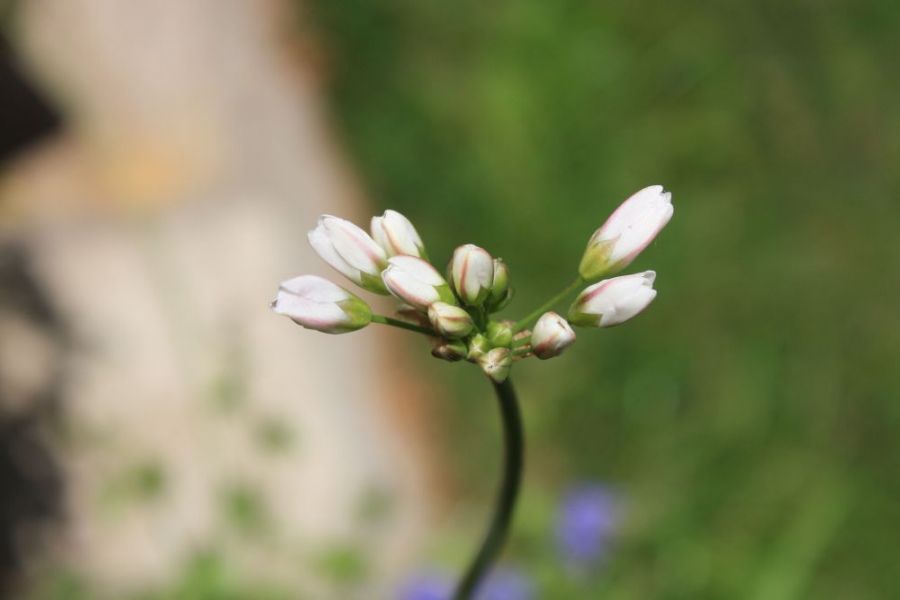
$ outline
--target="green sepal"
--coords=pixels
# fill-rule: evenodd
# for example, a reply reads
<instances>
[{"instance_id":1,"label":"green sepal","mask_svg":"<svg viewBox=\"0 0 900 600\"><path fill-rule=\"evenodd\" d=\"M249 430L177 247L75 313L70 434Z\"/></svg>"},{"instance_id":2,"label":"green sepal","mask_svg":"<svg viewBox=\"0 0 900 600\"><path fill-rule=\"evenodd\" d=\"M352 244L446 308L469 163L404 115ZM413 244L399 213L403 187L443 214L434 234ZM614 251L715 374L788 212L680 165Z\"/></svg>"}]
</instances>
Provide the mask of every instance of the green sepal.
<instances>
[{"instance_id":1,"label":"green sepal","mask_svg":"<svg viewBox=\"0 0 900 600\"><path fill-rule=\"evenodd\" d=\"M514 294L514 288L508 287L505 291L503 296L497 302L492 295L489 299L486 307L489 313L493 313L498 312L507 307L513 298Z\"/></svg>"},{"instance_id":2,"label":"green sepal","mask_svg":"<svg viewBox=\"0 0 900 600\"><path fill-rule=\"evenodd\" d=\"M609 264L609 260L614 246L615 240L610 240L602 242L597 242L590 240L580 262L579 269L579 274L584 281L589 283L597 281L603 276L611 272L614 265Z\"/></svg>"},{"instance_id":3,"label":"green sepal","mask_svg":"<svg viewBox=\"0 0 900 600\"><path fill-rule=\"evenodd\" d=\"M380 275L374 276L367 273L361 273L361 282L358 284L363 288L371 292L382 295L389 295L389 292L385 286Z\"/></svg>"},{"instance_id":4,"label":"green sepal","mask_svg":"<svg viewBox=\"0 0 900 600\"><path fill-rule=\"evenodd\" d=\"M354 331L365 327L371 322L372 314L371 309L366 302L355 296L337 303L340 308L348 316L348 321L340 327L343 332Z\"/></svg>"},{"instance_id":5,"label":"green sepal","mask_svg":"<svg viewBox=\"0 0 900 600\"><path fill-rule=\"evenodd\" d=\"M435 286L435 289L438 294L441 301L454 306L458 306L459 302L456 296L453 292L449 284L444 283L446 284Z\"/></svg>"},{"instance_id":6,"label":"green sepal","mask_svg":"<svg viewBox=\"0 0 900 600\"><path fill-rule=\"evenodd\" d=\"M598 315L579 312L574 305L568 310L567 319L571 325L583 327L598 327L602 315Z\"/></svg>"}]
</instances>

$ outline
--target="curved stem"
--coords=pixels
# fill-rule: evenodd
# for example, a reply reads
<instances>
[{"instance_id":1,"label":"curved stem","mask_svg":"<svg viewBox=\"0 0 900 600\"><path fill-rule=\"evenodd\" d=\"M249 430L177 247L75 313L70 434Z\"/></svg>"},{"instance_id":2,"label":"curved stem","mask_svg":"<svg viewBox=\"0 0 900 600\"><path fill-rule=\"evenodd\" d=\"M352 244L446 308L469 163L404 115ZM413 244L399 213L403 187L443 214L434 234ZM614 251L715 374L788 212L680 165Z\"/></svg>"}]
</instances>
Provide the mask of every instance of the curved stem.
<instances>
[{"instance_id":1,"label":"curved stem","mask_svg":"<svg viewBox=\"0 0 900 600\"><path fill-rule=\"evenodd\" d=\"M503 546L513 515L521 481L524 459L524 437L521 416L515 392L510 379L506 379L503 383L494 383L499 406L504 436L504 461L503 476L489 528L478 552L467 569L454 594L454 600L469 600L475 592L495 561Z\"/></svg>"},{"instance_id":2,"label":"curved stem","mask_svg":"<svg viewBox=\"0 0 900 600\"><path fill-rule=\"evenodd\" d=\"M532 325L541 315L551 309L557 304L564 299L578 288L586 283L579 275L571 284L531 313L516 323L513 331L516 333L521 331Z\"/></svg>"},{"instance_id":3,"label":"curved stem","mask_svg":"<svg viewBox=\"0 0 900 600\"><path fill-rule=\"evenodd\" d=\"M435 332L429 329L410 323L398 319L376 314L371 315L371 322L387 325L431 336L435 336Z\"/></svg>"}]
</instances>

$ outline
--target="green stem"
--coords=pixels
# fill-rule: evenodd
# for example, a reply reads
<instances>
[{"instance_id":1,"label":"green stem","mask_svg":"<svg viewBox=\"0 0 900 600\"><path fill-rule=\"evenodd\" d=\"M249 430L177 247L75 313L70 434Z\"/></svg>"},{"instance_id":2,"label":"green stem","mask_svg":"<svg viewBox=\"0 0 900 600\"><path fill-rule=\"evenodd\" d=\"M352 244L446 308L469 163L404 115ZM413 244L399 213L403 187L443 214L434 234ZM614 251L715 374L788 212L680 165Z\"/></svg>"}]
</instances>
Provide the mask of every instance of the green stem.
<instances>
[{"instance_id":1,"label":"green stem","mask_svg":"<svg viewBox=\"0 0 900 600\"><path fill-rule=\"evenodd\" d=\"M524 436L521 416L515 392L510 379L506 379L503 383L493 383L498 400L504 435L504 461L503 476L489 528L478 552L463 576L454 594L454 600L470 600L496 560L505 541L513 515L520 486L524 461Z\"/></svg>"},{"instance_id":2,"label":"green stem","mask_svg":"<svg viewBox=\"0 0 900 600\"><path fill-rule=\"evenodd\" d=\"M530 345L531 341L530 337L524 337L526 338L517 339L513 340L511 344L511 349L513 350Z\"/></svg>"},{"instance_id":3,"label":"green stem","mask_svg":"<svg viewBox=\"0 0 900 600\"><path fill-rule=\"evenodd\" d=\"M429 329L410 323L404 321L381 315L373 314L370 322L387 325L427 335L434 336L435 332Z\"/></svg>"},{"instance_id":4,"label":"green stem","mask_svg":"<svg viewBox=\"0 0 900 600\"><path fill-rule=\"evenodd\" d=\"M517 333L529 327L544 313L551 309L573 292L586 283L579 275L571 284L531 313L516 323L513 332Z\"/></svg>"}]
</instances>

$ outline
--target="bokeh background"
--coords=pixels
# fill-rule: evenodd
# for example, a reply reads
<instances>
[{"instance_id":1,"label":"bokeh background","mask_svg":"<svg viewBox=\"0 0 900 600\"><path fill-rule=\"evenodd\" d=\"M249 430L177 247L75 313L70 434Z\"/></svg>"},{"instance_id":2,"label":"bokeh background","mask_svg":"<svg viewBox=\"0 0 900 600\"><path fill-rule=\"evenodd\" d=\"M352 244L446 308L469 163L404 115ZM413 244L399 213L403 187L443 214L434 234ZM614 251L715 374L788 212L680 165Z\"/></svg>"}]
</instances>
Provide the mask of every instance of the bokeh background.
<instances>
[{"instance_id":1,"label":"bokeh background","mask_svg":"<svg viewBox=\"0 0 900 600\"><path fill-rule=\"evenodd\" d=\"M264 303L279 277L318 268L302 244L317 212L338 212L358 219L395 207L413 220L438 262L459 243L474 242L508 261L518 296L505 314L518 317L572 277L587 237L622 199L643 186L660 182L673 192L676 216L632 270L656 269L659 295L651 309L626 327L580 333L576 346L558 360L517 364L514 375L524 408L529 444L525 492L503 566L508 585L495 598L897 598L900 590L895 564L900 552L900 252L895 231L900 221L900 7L886 0L806 2L454 2L310 0L301 4L194 2L188 16L144 2L113 9L111 3L35 2L44 8L12 7L4 20L11 64L59 118L39 145L11 151L4 164L4 307L39 328L53 352L19 342L3 356L19 372L41 359L71 352L73 323L53 308L62 286L52 232L113 222L151 258L164 254L172 212L202 229L222 198L246 198L215 238L268 248L226 268L249 300L225 313L239 331L244 318L269 323ZM167 527L179 482L150 455L117 470L66 469L73 426L86 412L66 405L67 377L56 374L39 394L43 408L4 409L5 479L2 484L6 578L22 598L393 598L453 577L478 539L497 474L500 437L490 391L476 369L435 362L416 338L368 332L326 340L277 320L248 337L209 338L202 351L241 357L274 336L302 345L334 380L351 371L387 384L341 388L325 377L314 390L278 383L305 411L274 413L229 368L216 387L222 416L196 415L185 435L225 418L237 430L253 421L267 451L237 459L261 477L231 482L204 534L173 542L172 560L148 573L137 554L125 578L84 555L68 533L80 521L108 524L139 505L157 503L148 537ZM316 465L285 490L284 512L270 511L267 483L293 471L295 457L279 455L304 417L317 422L332 403L347 407L326 430L341 448L330 460L314 443L296 450ZM73 185L64 158L37 158L53 140L87 132L89 158L109 202L56 205ZM86 24L68 50L86 47L124 70L153 70L142 95L115 94L101 84L102 64L84 68L84 54L60 59L46 40L72 19ZM400 438L408 445L365 470L379 484L338 487L354 501L308 505L303 498L370 451ZM184 81L234 57L246 57L238 68L219 70L222 91L172 102L152 93L177 77L155 63L161 53L171 65L185 60ZM376 533L362 541L310 541L306 533L319 519L347 525L346 504ZM285 359L283 344L263 380L306 378L302 360ZM138 130L155 135L120 127L168 102L191 110L144 121ZM175 34L129 42L164 11ZM221 46L199 43L209 57L167 42L222 34ZM286 560L281 515L296 514L297 540ZM340 425L363 405L387 425ZM574 558L566 536L582 534L596 550ZM257 74L273 57L289 64L292 77ZM282 571L254 567L253 556L282 556ZM65 254L93 240L66 232ZM195 256L191 233L176 233L186 257ZM142 421L114 421L126 440ZM406 469L396 461L409 454L430 457ZM300 140L277 143L287 122ZM71 508L80 477L93 482ZM25 447L47 459L16 462ZM119 106L121 121L104 120L107 105ZM23 480L41 484L26 503ZM397 550L392 564L378 562L388 546ZM183 389L178 401L208 406ZM131 35L111 35L122 23L134 23ZM169 450L171 465L195 459ZM187 511L174 523L194 523L198 513ZM119 559L128 563L130 542L124 537ZM154 402L124 394L118 404ZM89 254L100 262L116 245Z\"/></svg>"}]
</instances>

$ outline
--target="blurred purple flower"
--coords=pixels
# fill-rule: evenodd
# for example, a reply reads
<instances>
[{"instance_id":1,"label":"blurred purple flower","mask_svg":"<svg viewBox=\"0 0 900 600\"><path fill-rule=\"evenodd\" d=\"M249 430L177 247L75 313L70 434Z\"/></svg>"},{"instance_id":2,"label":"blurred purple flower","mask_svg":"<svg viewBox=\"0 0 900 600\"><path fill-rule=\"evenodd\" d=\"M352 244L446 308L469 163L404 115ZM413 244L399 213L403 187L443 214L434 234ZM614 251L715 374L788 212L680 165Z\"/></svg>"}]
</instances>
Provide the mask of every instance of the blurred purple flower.
<instances>
[{"instance_id":1,"label":"blurred purple flower","mask_svg":"<svg viewBox=\"0 0 900 600\"><path fill-rule=\"evenodd\" d=\"M475 600L531 600L535 597L533 585L529 579L521 572L515 569L507 568L498 568L488 578L475 596ZM404 584L399 590L398 600L451 600L454 588L454 582L442 574L434 572L425 572L415 576Z\"/></svg>"},{"instance_id":2,"label":"blurred purple flower","mask_svg":"<svg viewBox=\"0 0 900 600\"><path fill-rule=\"evenodd\" d=\"M418 573L400 587L398 596L398 600L448 600L452 597L453 587L452 582L441 573L433 572Z\"/></svg>"},{"instance_id":3,"label":"blurred purple flower","mask_svg":"<svg viewBox=\"0 0 900 600\"><path fill-rule=\"evenodd\" d=\"M510 568L497 568L488 578L475 596L475 600L531 600L535 597L534 586L522 571Z\"/></svg>"},{"instance_id":4,"label":"blurred purple flower","mask_svg":"<svg viewBox=\"0 0 900 600\"><path fill-rule=\"evenodd\" d=\"M564 561L574 568L583 568L596 563L603 557L616 524L615 499L612 493L605 486L598 484L583 484L571 489L565 494L557 516L556 531L557 544Z\"/></svg>"}]
</instances>

